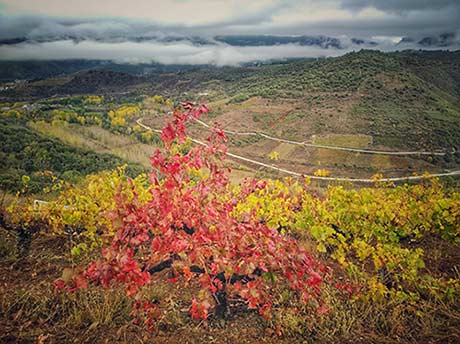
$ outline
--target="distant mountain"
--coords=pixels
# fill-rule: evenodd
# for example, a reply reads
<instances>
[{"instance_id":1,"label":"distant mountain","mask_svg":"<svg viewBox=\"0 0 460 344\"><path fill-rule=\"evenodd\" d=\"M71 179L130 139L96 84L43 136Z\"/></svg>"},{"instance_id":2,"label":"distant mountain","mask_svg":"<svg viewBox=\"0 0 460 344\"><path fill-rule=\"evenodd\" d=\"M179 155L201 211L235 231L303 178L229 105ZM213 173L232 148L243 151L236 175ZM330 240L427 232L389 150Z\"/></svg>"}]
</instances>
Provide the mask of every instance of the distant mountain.
<instances>
[{"instance_id":1,"label":"distant mountain","mask_svg":"<svg viewBox=\"0 0 460 344\"><path fill-rule=\"evenodd\" d=\"M73 41L77 43L88 40L90 41L114 43L121 42L146 42L171 43L185 41L195 46L206 45L215 45L221 43L227 44L233 46L271 46L287 44L297 44L303 46L316 46L326 49L330 48L341 49L348 47L350 43L357 46L364 45L371 47L380 44L374 40L356 37L334 37L323 35L298 35L294 36L262 35L220 35L212 37L207 37L180 35L172 35L160 36L156 35L140 36L106 36L102 37L96 36L80 36L64 34L57 34L57 35L18 37L4 39L0 39L0 45L14 45L27 42L34 43L39 43L68 40ZM447 47L459 43L460 39L454 32L446 32L439 34L435 34L422 37L403 37L398 44L405 44L409 43L418 45L422 48L425 47Z\"/></svg>"},{"instance_id":2,"label":"distant mountain","mask_svg":"<svg viewBox=\"0 0 460 344\"><path fill-rule=\"evenodd\" d=\"M21 43L27 41L27 38L25 37L18 37L16 38L4 39L0 39L0 45L13 45Z\"/></svg>"},{"instance_id":3,"label":"distant mountain","mask_svg":"<svg viewBox=\"0 0 460 344\"><path fill-rule=\"evenodd\" d=\"M0 99L24 99L48 97L59 95L82 94L126 94L132 91L138 85L144 84L147 80L143 77L121 72L104 69L94 69L92 70L85 70L72 74L63 76L59 76L47 79L33 80L26 82L17 83L0 92Z\"/></svg>"},{"instance_id":4,"label":"distant mountain","mask_svg":"<svg viewBox=\"0 0 460 344\"><path fill-rule=\"evenodd\" d=\"M25 42L36 42L40 43L67 40L73 41L77 43L82 41L89 40L100 42L121 42L125 41L136 42L153 42L168 43L186 41L194 45L214 45L218 43L223 43L234 46L268 46L286 44L298 44L304 46L318 46L324 48L329 48L331 47L339 49L343 48L342 41L338 38L330 37L321 35L317 36L286 36L264 35L223 35L212 38L208 38L196 36L157 36L153 35L149 36L140 36L114 37L108 36L103 38L99 37L84 37L60 34L60 35L26 37L13 38L0 40L0 45L10 45L19 44ZM357 44L365 43L365 41L360 39L354 39Z\"/></svg>"},{"instance_id":5,"label":"distant mountain","mask_svg":"<svg viewBox=\"0 0 460 344\"><path fill-rule=\"evenodd\" d=\"M318 46L324 48L334 48L341 49L343 46L340 39L331 37L323 36L284 36L262 35L234 35L230 36L216 36L214 40L234 46L269 46L287 44L298 44L304 46Z\"/></svg>"},{"instance_id":6,"label":"distant mountain","mask_svg":"<svg viewBox=\"0 0 460 344\"><path fill-rule=\"evenodd\" d=\"M459 44L460 40L460 36L458 39L456 34L451 32L446 32L448 33L443 33L438 35L434 35L426 36L421 38L407 37L403 37L397 45L404 44L414 44L418 45L422 48L430 48L434 47L443 48L447 48L456 44Z\"/></svg>"},{"instance_id":7,"label":"distant mountain","mask_svg":"<svg viewBox=\"0 0 460 344\"><path fill-rule=\"evenodd\" d=\"M0 62L3 56L9 56L13 59L20 59L24 55L45 59L50 59L53 55L52 51L63 51L55 55L71 57L78 55L82 58L107 59L105 52L107 48L113 49L108 45L120 44L120 52L111 61L91 62L78 62L80 68L72 69L77 63L71 62L71 68L62 68L64 64L55 63L56 68L45 70L27 67L31 64L15 65L13 69L7 68L0 68L0 81L48 77L65 73L91 68L99 68L98 64L111 65L109 69L115 69L114 65L121 61L128 61L132 64L141 62L139 67L129 68L130 72L140 75L151 74L147 65L155 65L152 61L160 61L167 64L171 61L179 61L190 64L205 63L220 65L253 64L268 63L302 57L335 56L362 49L371 49L389 51L412 49L449 49L454 50L460 48L460 34L446 31L446 33L415 37L404 37L397 43L388 37L378 37L374 38L316 35L279 36L275 35L219 35L215 36L177 35L158 35L152 34L136 36L132 35L98 35L91 33L84 35L62 33L38 36L34 35L0 40ZM259 54L257 47L278 47L272 51L266 50ZM254 49L229 49L229 47L254 47ZM296 45L291 49L279 49L287 45ZM35 50L42 44L44 54ZM81 46L81 52L73 54L73 48L77 51ZM121 44L127 42L135 42L135 44ZM153 72L159 69L156 64Z\"/></svg>"},{"instance_id":8,"label":"distant mountain","mask_svg":"<svg viewBox=\"0 0 460 344\"><path fill-rule=\"evenodd\" d=\"M130 64L114 63L113 61L101 60L89 60L74 59L70 60L57 60L35 61L0 61L0 82L10 82L16 80L24 80L35 81L48 78L72 74L80 71L101 69L110 70L117 72L121 72L139 76L148 76L165 73L175 73L187 71L199 68L199 66L185 65L164 65L156 63L144 64Z\"/></svg>"},{"instance_id":9,"label":"distant mountain","mask_svg":"<svg viewBox=\"0 0 460 344\"><path fill-rule=\"evenodd\" d=\"M17 80L27 80L42 79L74 73L82 70L101 67L108 63L106 61L86 60L63 60L61 61L0 61L0 81L7 82Z\"/></svg>"},{"instance_id":10,"label":"distant mountain","mask_svg":"<svg viewBox=\"0 0 460 344\"><path fill-rule=\"evenodd\" d=\"M371 40L367 40L358 38L352 38L351 41L353 44L360 45L376 46L379 44L376 42Z\"/></svg>"},{"instance_id":11,"label":"distant mountain","mask_svg":"<svg viewBox=\"0 0 460 344\"><path fill-rule=\"evenodd\" d=\"M115 36L97 37L79 36L63 34L57 35L38 36L28 37L21 37L4 39L0 39L0 45L13 45L26 42L41 43L59 41L72 41L77 43L89 40L91 41L113 43L130 41L128 42L156 42L167 43L183 41L189 42L195 45L217 44L211 39L195 36L153 36L131 36L123 37Z\"/></svg>"},{"instance_id":12,"label":"distant mountain","mask_svg":"<svg viewBox=\"0 0 460 344\"><path fill-rule=\"evenodd\" d=\"M454 33L443 33L442 35L436 36L426 37L421 40L417 43L425 47L433 46L442 47L447 47L453 44L454 43L455 35Z\"/></svg>"}]
</instances>

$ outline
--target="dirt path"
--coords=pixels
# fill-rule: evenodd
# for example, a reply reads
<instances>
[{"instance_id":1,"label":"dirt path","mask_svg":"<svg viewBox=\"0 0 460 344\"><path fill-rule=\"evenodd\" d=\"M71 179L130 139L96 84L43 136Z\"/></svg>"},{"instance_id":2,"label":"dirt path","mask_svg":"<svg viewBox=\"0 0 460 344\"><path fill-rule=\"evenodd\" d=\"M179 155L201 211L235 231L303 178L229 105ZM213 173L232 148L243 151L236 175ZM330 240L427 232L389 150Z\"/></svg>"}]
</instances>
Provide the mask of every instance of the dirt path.
<instances>
[{"instance_id":1,"label":"dirt path","mask_svg":"<svg viewBox=\"0 0 460 344\"><path fill-rule=\"evenodd\" d=\"M268 139L279 142L305 146L307 147L318 148L346 151L352 152L369 154L390 155L406 156L407 155L420 155L443 156L447 154L444 152L416 151L387 151L375 150L363 149L329 145L315 144L289 140L270 136L262 132L238 132L227 130L223 130L226 134L249 136L261 136ZM196 119L195 121L209 129L209 125L204 122L200 120Z\"/></svg>"},{"instance_id":2,"label":"dirt path","mask_svg":"<svg viewBox=\"0 0 460 344\"><path fill-rule=\"evenodd\" d=\"M278 167L228 152L227 151L227 156L256 165L297 177L307 177L313 180L332 181L354 182L363 183L375 183L375 179L363 178L330 177L325 177L303 174ZM406 176L402 177L382 178L381 181L386 182L401 182L421 180L427 178L424 176ZM430 174L430 177L443 177L460 175L460 170L457 170L444 173ZM161 133L161 130L152 128L142 123L142 117L135 122L144 129L153 131L157 133ZM207 145L204 142L193 138L189 138L195 143L203 146ZM209 125L199 120L196 121L209 128ZM291 141L279 139L276 141L291 143ZM264 135L255 133L246 133L249 135ZM317 145L313 146L317 148L323 148ZM228 133L233 133L228 131L224 131Z\"/></svg>"}]
</instances>

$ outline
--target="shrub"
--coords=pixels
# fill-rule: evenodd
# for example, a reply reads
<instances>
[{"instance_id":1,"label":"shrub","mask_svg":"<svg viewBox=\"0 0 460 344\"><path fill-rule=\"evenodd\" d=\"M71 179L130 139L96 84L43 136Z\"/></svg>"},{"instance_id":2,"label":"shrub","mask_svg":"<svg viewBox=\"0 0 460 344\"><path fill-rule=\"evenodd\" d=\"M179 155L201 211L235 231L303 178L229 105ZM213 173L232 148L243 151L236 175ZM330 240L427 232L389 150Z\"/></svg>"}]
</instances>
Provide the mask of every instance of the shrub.
<instances>
[{"instance_id":1,"label":"shrub","mask_svg":"<svg viewBox=\"0 0 460 344\"><path fill-rule=\"evenodd\" d=\"M72 286L59 279L56 283L58 288L85 288L89 282L95 282L107 287L116 283L124 284L128 295L138 300L132 313L150 325L161 312L157 312L158 304L142 298L142 290L148 288L152 275L166 269L168 270L167 278L172 283L180 283L183 288L196 286L190 290L196 291L191 302L190 312L193 318L206 319L212 310L216 316L224 316L229 309L228 300L229 296L241 298L250 309L258 309L259 313L269 318L276 299L283 291L302 304L311 304L323 311L320 295L320 288L328 269L317 261L294 239L284 235L254 218L238 219L232 215L234 208L242 198L265 187L265 183L254 180L245 182L237 196L228 198L228 178L219 165L226 153L225 136L222 130L214 128L206 146L193 147L185 152L179 148L186 141L185 122L208 111L207 106L196 107L186 102L183 113L177 110L173 113L174 119L163 128L161 136L167 150L157 150L151 158L154 171L150 175L152 199L145 204L136 199L127 199L124 193L117 194L118 209L111 214L117 229L110 246L103 248L101 260L91 263L83 274L75 277Z\"/></svg>"}]
</instances>

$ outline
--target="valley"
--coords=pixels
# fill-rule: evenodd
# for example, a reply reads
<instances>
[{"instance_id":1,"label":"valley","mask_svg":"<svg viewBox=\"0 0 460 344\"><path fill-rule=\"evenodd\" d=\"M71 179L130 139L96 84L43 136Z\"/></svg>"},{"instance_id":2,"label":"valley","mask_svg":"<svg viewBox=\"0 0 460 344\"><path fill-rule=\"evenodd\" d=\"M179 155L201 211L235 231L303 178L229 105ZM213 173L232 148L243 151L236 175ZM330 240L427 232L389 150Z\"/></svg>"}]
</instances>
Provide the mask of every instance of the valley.
<instances>
[{"instance_id":1,"label":"valley","mask_svg":"<svg viewBox=\"0 0 460 344\"><path fill-rule=\"evenodd\" d=\"M363 51L332 59L296 61L257 67L189 68L181 72L156 74L149 77L127 74L123 72L99 70L82 71L45 80L24 82L0 93L3 112L19 111L24 116L23 123L31 118L38 119L53 111L82 112L83 118L94 111L103 117L118 105L138 106L140 111L131 117L123 128L105 128L117 135L131 131L140 118L145 125L161 129L166 114L172 107L158 107L151 112L147 99L157 94L176 103L187 100L208 103L211 111L202 121L190 125L190 132L197 140L203 140L207 128L203 124L217 122L228 133L230 153L300 175L347 181L354 179L372 180L373 175L380 174L387 178L402 178L425 173L436 174L451 173L458 165L460 101L458 93L460 76L458 72L460 58L457 52L388 53ZM125 158L131 155L131 161L148 165L149 149L143 142L128 142L120 136L123 146L110 148L88 139L88 132L96 129L77 129L82 123L72 123L72 140L60 129L33 124L44 135L48 129L50 135L84 147L94 145L97 151L110 152ZM234 173L273 176L272 168L238 160L232 166L244 165L243 170ZM79 94L93 94L105 96L104 104L84 104L72 108L72 99L78 99ZM329 176L314 176L315 170L328 170ZM280 155L275 162L268 157L274 152Z\"/></svg>"},{"instance_id":2,"label":"valley","mask_svg":"<svg viewBox=\"0 0 460 344\"><path fill-rule=\"evenodd\" d=\"M95 61L0 62L2 81L0 88L0 192L0 341L7 343L244 343L456 343L459 338L460 151L460 51L406 51L391 53L363 50L334 58L298 59L244 65L237 67L140 65Z\"/></svg>"}]
</instances>

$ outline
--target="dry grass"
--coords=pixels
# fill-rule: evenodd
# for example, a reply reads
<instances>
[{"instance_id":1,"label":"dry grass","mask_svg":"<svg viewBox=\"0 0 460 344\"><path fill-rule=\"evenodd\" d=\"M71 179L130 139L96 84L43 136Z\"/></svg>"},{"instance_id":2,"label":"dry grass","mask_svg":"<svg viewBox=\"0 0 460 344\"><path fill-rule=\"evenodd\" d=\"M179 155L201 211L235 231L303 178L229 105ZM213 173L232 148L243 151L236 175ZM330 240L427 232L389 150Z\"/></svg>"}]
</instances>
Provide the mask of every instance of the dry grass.
<instances>
[{"instance_id":1,"label":"dry grass","mask_svg":"<svg viewBox=\"0 0 460 344\"><path fill-rule=\"evenodd\" d=\"M51 125L50 123L40 122L30 122L28 126L46 135L52 136L60 139L66 143L80 147L91 149L98 152L108 149L116 148L137 143L134 139L121 135L114 134L102 128L95 126L88 127L72 124L67 125L69 126L59 125Z\"/></svg>"},{"instance_id":2,"label":"dry grass","mask_svg":"<svg viewBox=\"0 0 460 344\"><path fill-rule=\"evenodd\" d=\"M318 144L356 148L365 148L369 147L372 143L372 136L360 134L328 134L326 135L318 136L314 136L313 143Z\"/></svg>"},{"instance_id":3,"label":"dry grass","mask_svg":"<svg viewBox=\"0 0 460 344\"><path fill-rule=\"evenodd\" d=\"M287 143L282 143L272 150L278 152L281 159L289 159L291 154L291 153L299 146L291 144Z\"/></svg>"},{"instance_id":4,"label":"dry grass","mask_svg":"<svg viewBox=\"0 0 460 344\"><path fill-rule=\"evenodd\" d=\"M432 300L421 300L416 304L403 301L384 300L371 302L360 299L351 299L332 286L326 286L323 295L325 303L330 309L329 314L317 315L311 307L303 308L292 302L290 297L281 297L271 321L264 321L254 312L235 308L227 320L212 319L206 323L193 321L187 312L191 296L191 290L177 287L166 282L166 275L155 275L153 283L144 291L144 296L150 299L160 300L165 313L155 332L149 332L132 324L130 314L132 302L120 288L104 289L100 287L94 287L74 293L54 294L52 284L55 279L61 276L63 268L71 264L66 238L37 236L32 243L30 255L21 259L14 258L14 251L0 259L0 343L37 343L41 339L43 344L56 343L223 343L436 343L458 343L460 339L460 305L457 300L450 304ZM82 264L97 257L99 253L93 252L82 258ZM10 235L2 230L0 242L11 241Z\"/></svg>"},{"instance_id":5,"label":"dry grass","mask_svg":"<svg viewBox=\"0 0 460 344\"><path fill-rule=\"evenodd\" d=\"M243 169L238 169L234 168L236 169L232 169L231 173L229 173L229 178L231 183L237 185L247 178L253 178L255 174L255 172L251 170Z\"/></svg>"},{"instance_id":6,"label":"dry grass","mask_svg":"<svg viewBox=\"0 0 460 344\"><path fill-rule=\"evenodd\" d=\"M138 142L132 138L121 135L114 134L107 130L97 126L83 127L85 126L76 126L76 130L77 130L79 134L86 138L97 141L103 145L108 148L115 148L124 146Z\"/></svg>"},{"instance_id":7,"label":"dry grass","mask_svg":"<svg viewBox=\"0 0 460 344\"><path fill-rule=\"evenodd\" d=\"M228 104L223 100L209 104L211 110L214 108L220 108L223 112L216 117L211 114L203 117L203 121L217 121L222 127L230 130L245 131L264 130L275 124L288 113L294 109L296 102L292 101L286 101L282 103L275 102L259 97L253 97L240 103Z\"/></svg>"},{"instance_id":8,"label":"dry grass","mask_svg":"<svg viewBox=\"0 0 460 344\"><path fill-rule=\"evenodd\" d=\"M386 169L390 169L395 167L395 165L392 161L392 159L390 156L380 155L372 155L371 159L370 164L373 168L380 170Z\"/></svg>"},{"instance_id":9,"label":"dry grass","mask_svg":"<svg viewBox=\"0 0 460 344\"><path fill-rule=\"evenodd\" d=\"M108 152L130 161L139 163L147 167L151 167L150 158L155 148L147 144L139 143L135 143L128 146L121 147L113 149L108 150Z\"/></svg>"},{"instance_id":10,"label":"dry grass","mask_svg":"<svg viewBox=\"0 0 460 344\"><path fill-rule=\"evenodd\" d=\"M105 148L105 146L96 140L92 139L89 139L74 129L74 126L51 125L50 123L42 122L29 122L29 126L33 129L43 134L57 138L70 145L90 149L97 151Z\"/></svg>"}]
</instances>

